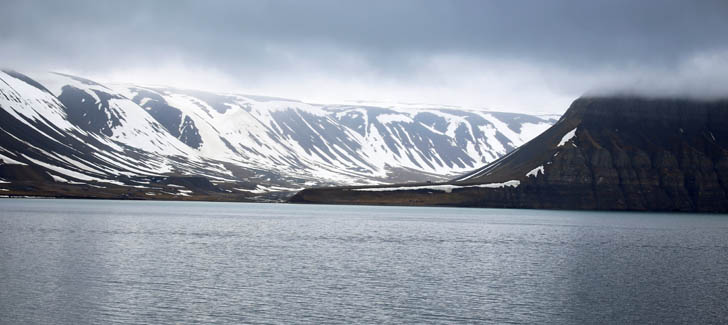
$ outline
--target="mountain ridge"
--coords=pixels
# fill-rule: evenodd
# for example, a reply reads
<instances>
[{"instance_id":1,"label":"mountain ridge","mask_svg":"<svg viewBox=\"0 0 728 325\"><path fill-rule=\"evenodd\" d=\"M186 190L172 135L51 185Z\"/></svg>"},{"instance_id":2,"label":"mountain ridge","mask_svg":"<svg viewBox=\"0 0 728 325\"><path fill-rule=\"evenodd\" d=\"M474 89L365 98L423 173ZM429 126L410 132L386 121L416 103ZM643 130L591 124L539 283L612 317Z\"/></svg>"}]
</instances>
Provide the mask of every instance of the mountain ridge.
<instances>
[{"instance_id":1,"label":"mountain ridge","mask_svg":"<svg viewBox=\"0 0 728 325\"><path fill-rule=\"evenodd\" d=\"M553 123L554 119L515 113L484 112L452 108L419 110L346 105L314 105L282 98L207 92L160 87L125 85L104 85L88 79L64 74L50 73L30 75L4 70L0 75L0 105L2 141L0 145L0 160L40 167L60 185L89 185L139 189L132 197L143 198L147 189L158 194L161 190L149 185L149 178L175 176L203 176L218 184L221 192L253 196L265 192L292 190L315 185L372 184L402 181L443 180L497 158L525 142ZM34 193L33 185L22 186L7 173L2 175L4 193ZM35 193L43 192L36 186Z\"/></svg>"}]
</instances>

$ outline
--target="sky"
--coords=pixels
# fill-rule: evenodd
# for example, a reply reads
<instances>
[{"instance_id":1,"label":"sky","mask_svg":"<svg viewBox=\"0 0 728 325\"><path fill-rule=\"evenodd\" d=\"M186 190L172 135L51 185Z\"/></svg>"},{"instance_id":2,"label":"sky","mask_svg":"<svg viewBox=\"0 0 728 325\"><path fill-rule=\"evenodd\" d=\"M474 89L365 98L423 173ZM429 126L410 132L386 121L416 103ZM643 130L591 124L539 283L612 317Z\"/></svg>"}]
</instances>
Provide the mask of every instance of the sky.
<instances>
[{"instance_id":1,"label":"sky","mask_svg":"<svg viewBox=\"0 0 728 325\"><path fill-rule=\"evenodd\" d=\"M0 5L0 66L21 71L60 71L104 82L150 84L216 91L226 91L293 98L313 103L378 102L420 103L528 113L562 113L577 96L622 93L649 96L679 96L711 98L728 96L728 1L618 0L565 1L411 0L210 1L74 1L1 0Z\"/></svg>"}]
</instances>

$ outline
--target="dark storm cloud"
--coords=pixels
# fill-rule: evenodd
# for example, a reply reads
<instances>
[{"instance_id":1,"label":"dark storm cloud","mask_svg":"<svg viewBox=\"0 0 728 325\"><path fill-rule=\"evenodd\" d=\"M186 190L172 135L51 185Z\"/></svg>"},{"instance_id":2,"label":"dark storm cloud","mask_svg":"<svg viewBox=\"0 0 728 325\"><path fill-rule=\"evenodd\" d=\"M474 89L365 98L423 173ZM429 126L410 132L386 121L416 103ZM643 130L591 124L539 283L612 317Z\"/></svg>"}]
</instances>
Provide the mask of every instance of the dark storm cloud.
<instances>
[{"instance_id":1,"label":"dark storm cloud","mask_svg":"<svg viewBox=\"0 0 728 325\"><path fill-rule=\"evenodd\" d=\"M700 54L721 53L728 50L728 1L627 1L617 0L595 1L310 1L5 1L0 6L0 58L5 66L99 70L144 64L158 64L173 59L192 65L212 67L239 76L281 73L307 65L336 74L355 73L362 68L341 57L352 54L369 71L386 77L406 80L420 68L418 60L440 55L451 55L486 60L507 60L554 67L567 73L588 74L601 69L620 71L634 70L667 72Z\"/></svg>"}]
</instances>

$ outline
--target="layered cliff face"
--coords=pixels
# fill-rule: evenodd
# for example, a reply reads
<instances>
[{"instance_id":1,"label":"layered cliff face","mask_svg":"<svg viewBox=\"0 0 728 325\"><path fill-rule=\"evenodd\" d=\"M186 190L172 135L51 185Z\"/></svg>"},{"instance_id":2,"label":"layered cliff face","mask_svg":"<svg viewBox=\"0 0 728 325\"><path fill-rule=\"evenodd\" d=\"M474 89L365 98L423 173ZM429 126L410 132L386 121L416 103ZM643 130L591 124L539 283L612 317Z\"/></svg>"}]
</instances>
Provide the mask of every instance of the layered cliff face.
<instances>
[{"instance_id":1,"label":"layered cliff face","mask_svg":"<svg viewBox=\"0 0 728 325\"><path fill-rule=\"evenodd\" d=\"M552 127L536 138L497 161L447 183L361 188L315 189L302 191L291 200L297 202L359 203L382 204L441 205L522 208L728 212L728 100L702 101L679 99L651 99L628 97L590 97L576 100L562 118Z\"/></svg>"}]
</instances>

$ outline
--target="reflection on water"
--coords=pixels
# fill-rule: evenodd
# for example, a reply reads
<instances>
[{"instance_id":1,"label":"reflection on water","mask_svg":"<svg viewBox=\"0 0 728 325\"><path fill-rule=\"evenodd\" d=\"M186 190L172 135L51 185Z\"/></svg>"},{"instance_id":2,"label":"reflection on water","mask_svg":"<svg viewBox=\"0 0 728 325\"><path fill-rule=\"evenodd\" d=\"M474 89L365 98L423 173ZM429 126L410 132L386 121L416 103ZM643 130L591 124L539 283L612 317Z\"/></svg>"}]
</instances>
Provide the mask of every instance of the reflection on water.
<instances>
[{"instance_id":1,"label":"reflection on water","mask_svg":"<svg viewBox=\"0 0 728 325\"><path fill-rule=\"evenodd\" d=\"M641 323L718 323L728 318L728 215L709 215L579 212L554 211L211 203L1 199L0 204L0 315L3 323L125 323L226 322L230 323L351 322L379 323L422 322Z\"/></svg>"}]
</instances>

